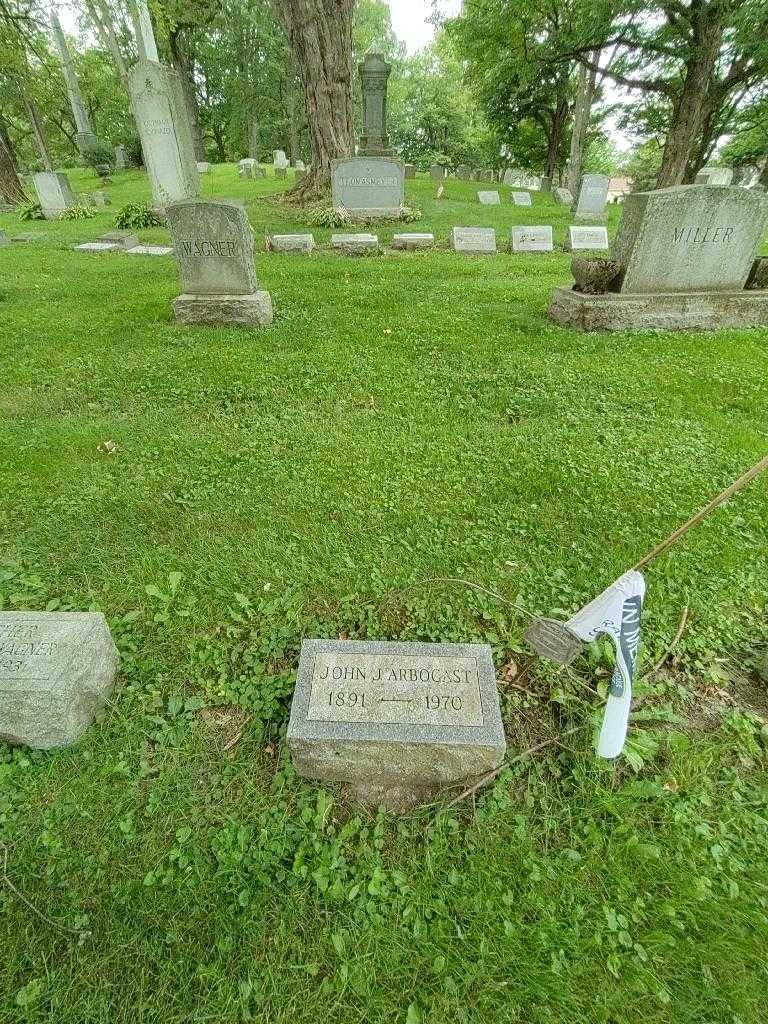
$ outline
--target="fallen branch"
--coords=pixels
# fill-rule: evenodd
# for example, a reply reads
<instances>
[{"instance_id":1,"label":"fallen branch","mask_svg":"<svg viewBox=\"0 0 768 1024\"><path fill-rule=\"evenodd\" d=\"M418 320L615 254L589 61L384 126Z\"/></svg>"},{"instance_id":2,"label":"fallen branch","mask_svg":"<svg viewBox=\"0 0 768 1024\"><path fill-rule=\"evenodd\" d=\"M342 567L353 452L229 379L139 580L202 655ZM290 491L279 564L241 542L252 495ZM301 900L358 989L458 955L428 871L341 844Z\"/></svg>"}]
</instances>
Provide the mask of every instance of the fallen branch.
<instances>
[{"instance_id":1,"label":"fallen branch","mask_svg":"<svg viewBox=\"0 0 768 1024\"><path fill-rule=\"evenodd\" d=\"M65 932L82 936L88 936L92 933L87 930L69 927L58 922L46 916L15 886L8 876L7 872L8 854L7 848L4 844L0 843L3 853L3 866L0 875L0 885L5 885L14 896L38 917L50 926Z\"/></svg>"},{"instance_id":2,"label":"fallen branch","mask_svg":"<svg viewBox=\"0 0 768 1024\"><path fill-rule=\"evenodd\" d=\"M678 628L672 641L656 664L652 667L650 671L644 674L642 678L649 680L658 673L665 663L682 637L687 626L689 613L689 608L687 605L683 610Z\"/></svg>"},{"instance_id":3,"label":"fallen branch","mask_svg":"<svg viewBox=\"0 0 768 1024\"><path fill-rule=\"evenodd\" d=\"M556 736L540 742L517 755L509 761L482 776L476 783L462 792L441 809L446 810L470 796L496 778L504 769L549 746L559 744L564 738L589 728L590 724L574 727Z\"/></svg>"}]
</instances>

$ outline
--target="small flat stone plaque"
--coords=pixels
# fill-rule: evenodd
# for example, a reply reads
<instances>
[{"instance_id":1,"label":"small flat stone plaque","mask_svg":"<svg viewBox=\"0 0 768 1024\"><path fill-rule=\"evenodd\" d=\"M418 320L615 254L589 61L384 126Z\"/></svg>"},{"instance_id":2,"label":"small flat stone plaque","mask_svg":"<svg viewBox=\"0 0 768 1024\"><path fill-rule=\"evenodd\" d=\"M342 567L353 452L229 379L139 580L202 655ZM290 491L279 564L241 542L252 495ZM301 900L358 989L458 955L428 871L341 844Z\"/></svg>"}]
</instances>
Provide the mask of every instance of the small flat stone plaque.
<instances>
[{"instance_id":1,"label":"small flat stone plaque","mask_svg":"<svg viewBox=\"0 0 768 1024\"><path fill-rule=\"evenodd\" d=\"M134 255L165 256L172 255L174 251L172 247L153 245L138 245L126 250L127 254Z\"/></svg>"},{"instance_id":2,"label":"small flat stone plaque","mask_svg":"<svg viewBox=\"0 0 768 1024\"><path fill-rule=\"evenodd\" d=\"M363 233L351 234L348 233L344 234L333 234L331 237L331 248L355 252L368 249L376 249L378 246L378 236L368 233Z\"/></svg>"},{"instance_id":3,"label":"small flat stone plaque","mask_svg":"<svg viewBox=\"0 0 768 1024\"><path fill-rule=\"evenodd\" d=\"M480 191L476 194L481 205L500 205L500 196L498 191Z\"/></svg>"},{"instance_id":4,"label":"small flat stone plaque","mask_svg":"<svg viewBox=\"0 0 768 1024\"><path fill-rule=\"evenodd\" d=\"M553 251L553 233L551 225L535 225L533 226L519 226L511 229L511 247L513 252L530 252Z\"/></svg>"},{"instance_id":5,"label":"small flat stone plaque","mask_svg":"<svg viewBox=\"0 0 768 1024\"><path fill-rule=\"evenodd\" d=\"M607 228L603 226L569 226L569 239L570 249L574 251L583 250L589 250L608 251L609 247Z\"/></svg>"},{"instance_id":6,"label":"small flat stone plaque","mask_svg":"<svg viewBox=\"0 0 768 1024\"><path fill-rule=\"evenodd\" d=\"M394 249L409 250L431 248L435 245L435 239L433 233L402 233L394 235L392 245Z\"/></svg>"},{"instance_id":7,"label":"small flat stone plaque","mask_svg":"<svg viewBox=\"0 0 768 1024\"><path fill-rule=\"evenodd\" d=\"M75 250L82 251L98 252L115 251L123 248L115 242L96 241L79 244L73 247Z\"/></svg>"},{"instance_id":8,"label":"small flat stone plaque","mask_svg":"<svg viewBox=\"0 0 768 1024\"><path fill-rule=\"evenodd\" d=\"M287 740L300 775L355 784L386 783L419 787L467 780L499 765L504 757L505 743L491 653L488 645L467 645L319 640L303 641Z\"/></svg>"},{"instance_id":9,"label":"small flat stone plaque","mask_svg":"<svg viewBox=\"0 0 768 1024\"><path fill-rule=\"evenodd\" d=\"M273 252L297 252L311 253L315 248L315 242L313 234L286 234L282 235L275 235L269 236L269 246Z\"/></svg>"},{"instance_id":10,"label":"small flat stone plaque","mask_svg":"<svg viewBox=\"0 0 768 1024\"><path fill-rule=\"evenodd\" d=\"M531 207L532 205L532 198L529 192L524 192L516 191L512 193L514 205L518 206Z\"/></svg>"}]
</instances>

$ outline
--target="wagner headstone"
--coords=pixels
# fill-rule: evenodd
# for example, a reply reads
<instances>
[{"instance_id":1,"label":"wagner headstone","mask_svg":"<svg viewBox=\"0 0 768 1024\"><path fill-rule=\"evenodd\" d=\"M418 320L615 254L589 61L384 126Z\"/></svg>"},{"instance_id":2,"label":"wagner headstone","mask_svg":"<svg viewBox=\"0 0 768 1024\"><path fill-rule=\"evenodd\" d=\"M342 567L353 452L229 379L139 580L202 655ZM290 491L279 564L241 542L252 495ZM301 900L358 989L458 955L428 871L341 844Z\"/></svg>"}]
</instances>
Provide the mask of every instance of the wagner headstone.
<instances>
[{"instance_id":1,"label":"wagner headstone","mask_svg":"<svg viewBox=\"0 0 768 1024\"><path fill-rule=\"evenodd\" d=\"M129 92L147 166L155 204L163 209L171 202L197 197L200 193L200 177L198 172L190 126L179 76L173 69L147 60L140 60L129 72Z\"/></svg>"},{"instance_id":2,"label":"wagner headstone","mask_svg":"<svg viewBox=\"0 0 768 1024\"><path fill-rule=\"evenodd\" d=\"M599 220L604 218L610 180L606 175L589 173L583 176L574 215L578 220Z\"/></svg>"},{"instance_id":3,"label":"wagner headstone","mask_svg":"<svg viewBox=\"0 0 768 1024\"><path fill-rule=\"evenodd\" d=\"M33 175L33 180L44 218L49 219L57 218L63 211L77 205L67 174L52 172L38 172Z\"/></svg>"},{"instance_id":4,"label":"wagner headstone","mask_svg":"<svg viewBox=\"0 0 768 1024\"><path fill-rule=\"evenodd\" d=\"M393 792L416 803L436 787L467 782L502 764L506 747L490 646L475 645L323 640L304 640L286 739L298 774L326 781L350 783L358 798L385 802Z\"/></svg>"},{"instance_id":5,"label":"wagner headstone","mask_svg":"<svg viewBox=\"0 0 768 1024\"><path fill-rule=\"evenodd\" d=\"M190 200L172 204L168 208L168 226L172 237L175 256L180 265L183 293L173 302L176 320L185 324L234 324L257 327L269 325L274 317L269 293L258 289L253 252L253 234L245 210L238 203L212 200Z\"/></svg>"},{"instance_id":6,"label":"wagner headstone","mask_svg":"<svg viewBox=\"0 0 768 1024\"><path fill-rule=\"evenodd\" d=\"M384 157L358 156L332 161L332 201L334 207L343 206L354 216L399 217L404 201L405 168L401 162Z\"/></svg>"},{"instance_id":7,"label":"wagner headstone","mask_svg":"<svg viewBox=\"0 0 768 1024\"><path fill-rule=\"evenodd\" d=\"M115 681L119 658L106 621L102 613L60 612L0 612L0 740L39 749L67 746L78 740L101 709Z\"/></svg>"}]
</instances>

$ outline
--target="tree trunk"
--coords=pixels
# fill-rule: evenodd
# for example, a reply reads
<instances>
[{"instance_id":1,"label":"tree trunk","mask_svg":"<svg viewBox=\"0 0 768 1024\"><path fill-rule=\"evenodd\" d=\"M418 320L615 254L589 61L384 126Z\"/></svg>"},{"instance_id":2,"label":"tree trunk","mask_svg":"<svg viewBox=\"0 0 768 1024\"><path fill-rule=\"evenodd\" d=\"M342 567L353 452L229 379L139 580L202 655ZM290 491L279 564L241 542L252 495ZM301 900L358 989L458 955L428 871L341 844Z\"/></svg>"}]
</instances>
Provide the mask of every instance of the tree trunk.
<instances>
[{"instance_id":1,"label":"tree trunk","mask_svg":"<svg viewBox=\"0 0 768 1024\"><path fill-rule=\"evenodd\" d=\"M275 0L276 10L295 57L305 95L312 149L312 169L293 190L294 195L301 199L327 192L330 185L331 160L351 155L354 147L353 100L353 60L352 29L355 0Z\"/></svg>"},{"instance_id":2,"label":"tree trunk","mask_svg":"<svg viewBox=\"0 0 768 1024\"><path fill-rule=\"evenodd\" d=\"M574 196L578 196L581 179L584 149L596 84L596 71L581 64L579 68L579 86L574 108L574 118L570 152L568 179L567 186ZM600 51L593 51L589 58L594 65L599 65Z\"/></svg>"},{"instance_id":3,"label":"tree trunk","mask_svg":"<svg viewBox=\"0 0 768 1024\"><path fill-rule=\"evenodd\" d=\"M27 202L28 198L24 191L22 183L18 175L12 145L4 127L0 124L0 197L11 206L17 206Z\"/></svg>"},{"instance_id":4,"label":"tree trunk","mask_svg":"<svg viewBox=\"0 0 768 1024\"><path fill-rule=\"evenodd\" d=\"M248 157L252 159L259 160L259 124L254 104L249 117L248 130Z\"/></svg>"},{"instance_id":5,"label":"tree trunk","mask_svg":"<svg viewBox=\"0 0 768 1024\"><path fill-rule=\"evenodd\" d=\"M707 112L708 100L723 39L723 25L719 13L708 7L701 10L693 26L695 45L692 58L685 66L683 86L674 108L665 144L661 168L656 187L661 188L681 184L684 180L689 164L695 162L694 151L702 133Z\"/></svg>"},{"instance_id":6,"label":"tree trunk","mask_svg":"<svg viewBox=\"0 0 768 1024\"><path fill-rule=\"evenodd\" d=\"M288 102L289 108L289 139L290 157L291 165L295 167L297 161L300 157L300 153L297 102L298 98L294 90L291 89Z\"/></svg>"},{"instance_id":7,"label":"tree trunk","mask_svg":"<svg viewBox=\"0 0 768 1024\"><path fill-rule=\"evenodd\" d=\"M44 170L50 172L54 169L49 150L42 129L41 120L37 106L34 100L25 91L22 98L24 108L32 128L37 150L43 165Z\"/></svg>"},{"instance_id":8,"label":"tree trunk","mask_svg":"<svg viewBox=\"0 0 768 1024\"><path fill-rule=\"evenodd\" d=\"M196 91L194 82L192 65L181 38L180 30L177 28L169 33L169 43L173 66L179 75L187 113L190 125L196 161L204 161L205 156Z\"/></svg>"},{"instance_id":9,"label":"tree trunk","mask_svg":"<svg viewBox=\"0 0 768 1024\"><path fill-rule=\"evenodd\" d=\"M562 96L552 117L548 143L546 168L545 175L554 180L558 164L559 151L561 146L563 133L569 110L567 100Z\"/></svg>"}]
</instances>

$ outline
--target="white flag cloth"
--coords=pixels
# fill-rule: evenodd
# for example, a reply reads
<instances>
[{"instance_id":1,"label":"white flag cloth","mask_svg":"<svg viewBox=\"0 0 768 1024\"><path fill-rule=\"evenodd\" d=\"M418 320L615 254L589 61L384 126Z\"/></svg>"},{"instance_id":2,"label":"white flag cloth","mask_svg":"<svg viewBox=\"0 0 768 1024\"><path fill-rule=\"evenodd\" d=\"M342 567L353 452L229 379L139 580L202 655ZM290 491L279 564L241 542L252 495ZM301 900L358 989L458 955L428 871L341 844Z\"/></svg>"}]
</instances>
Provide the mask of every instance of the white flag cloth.
<instances>
[{"instance_id":1,"label":"white flag cloth","mask_svg":"<svg viewBox=\"0 0 768 1024\"><path fill-rule=\"evenodd\" d=\"M616 663L597 747L598 756L613 760L622 753L626 738L632 701L632 685L638 648L641 634L641 618L646 587L643 574L631 569L591 602L574 615L566 624L567 628L583 640L589 642L601 635L607 635L613 642L616 653Z\"/></svg>"}]
</instances>

